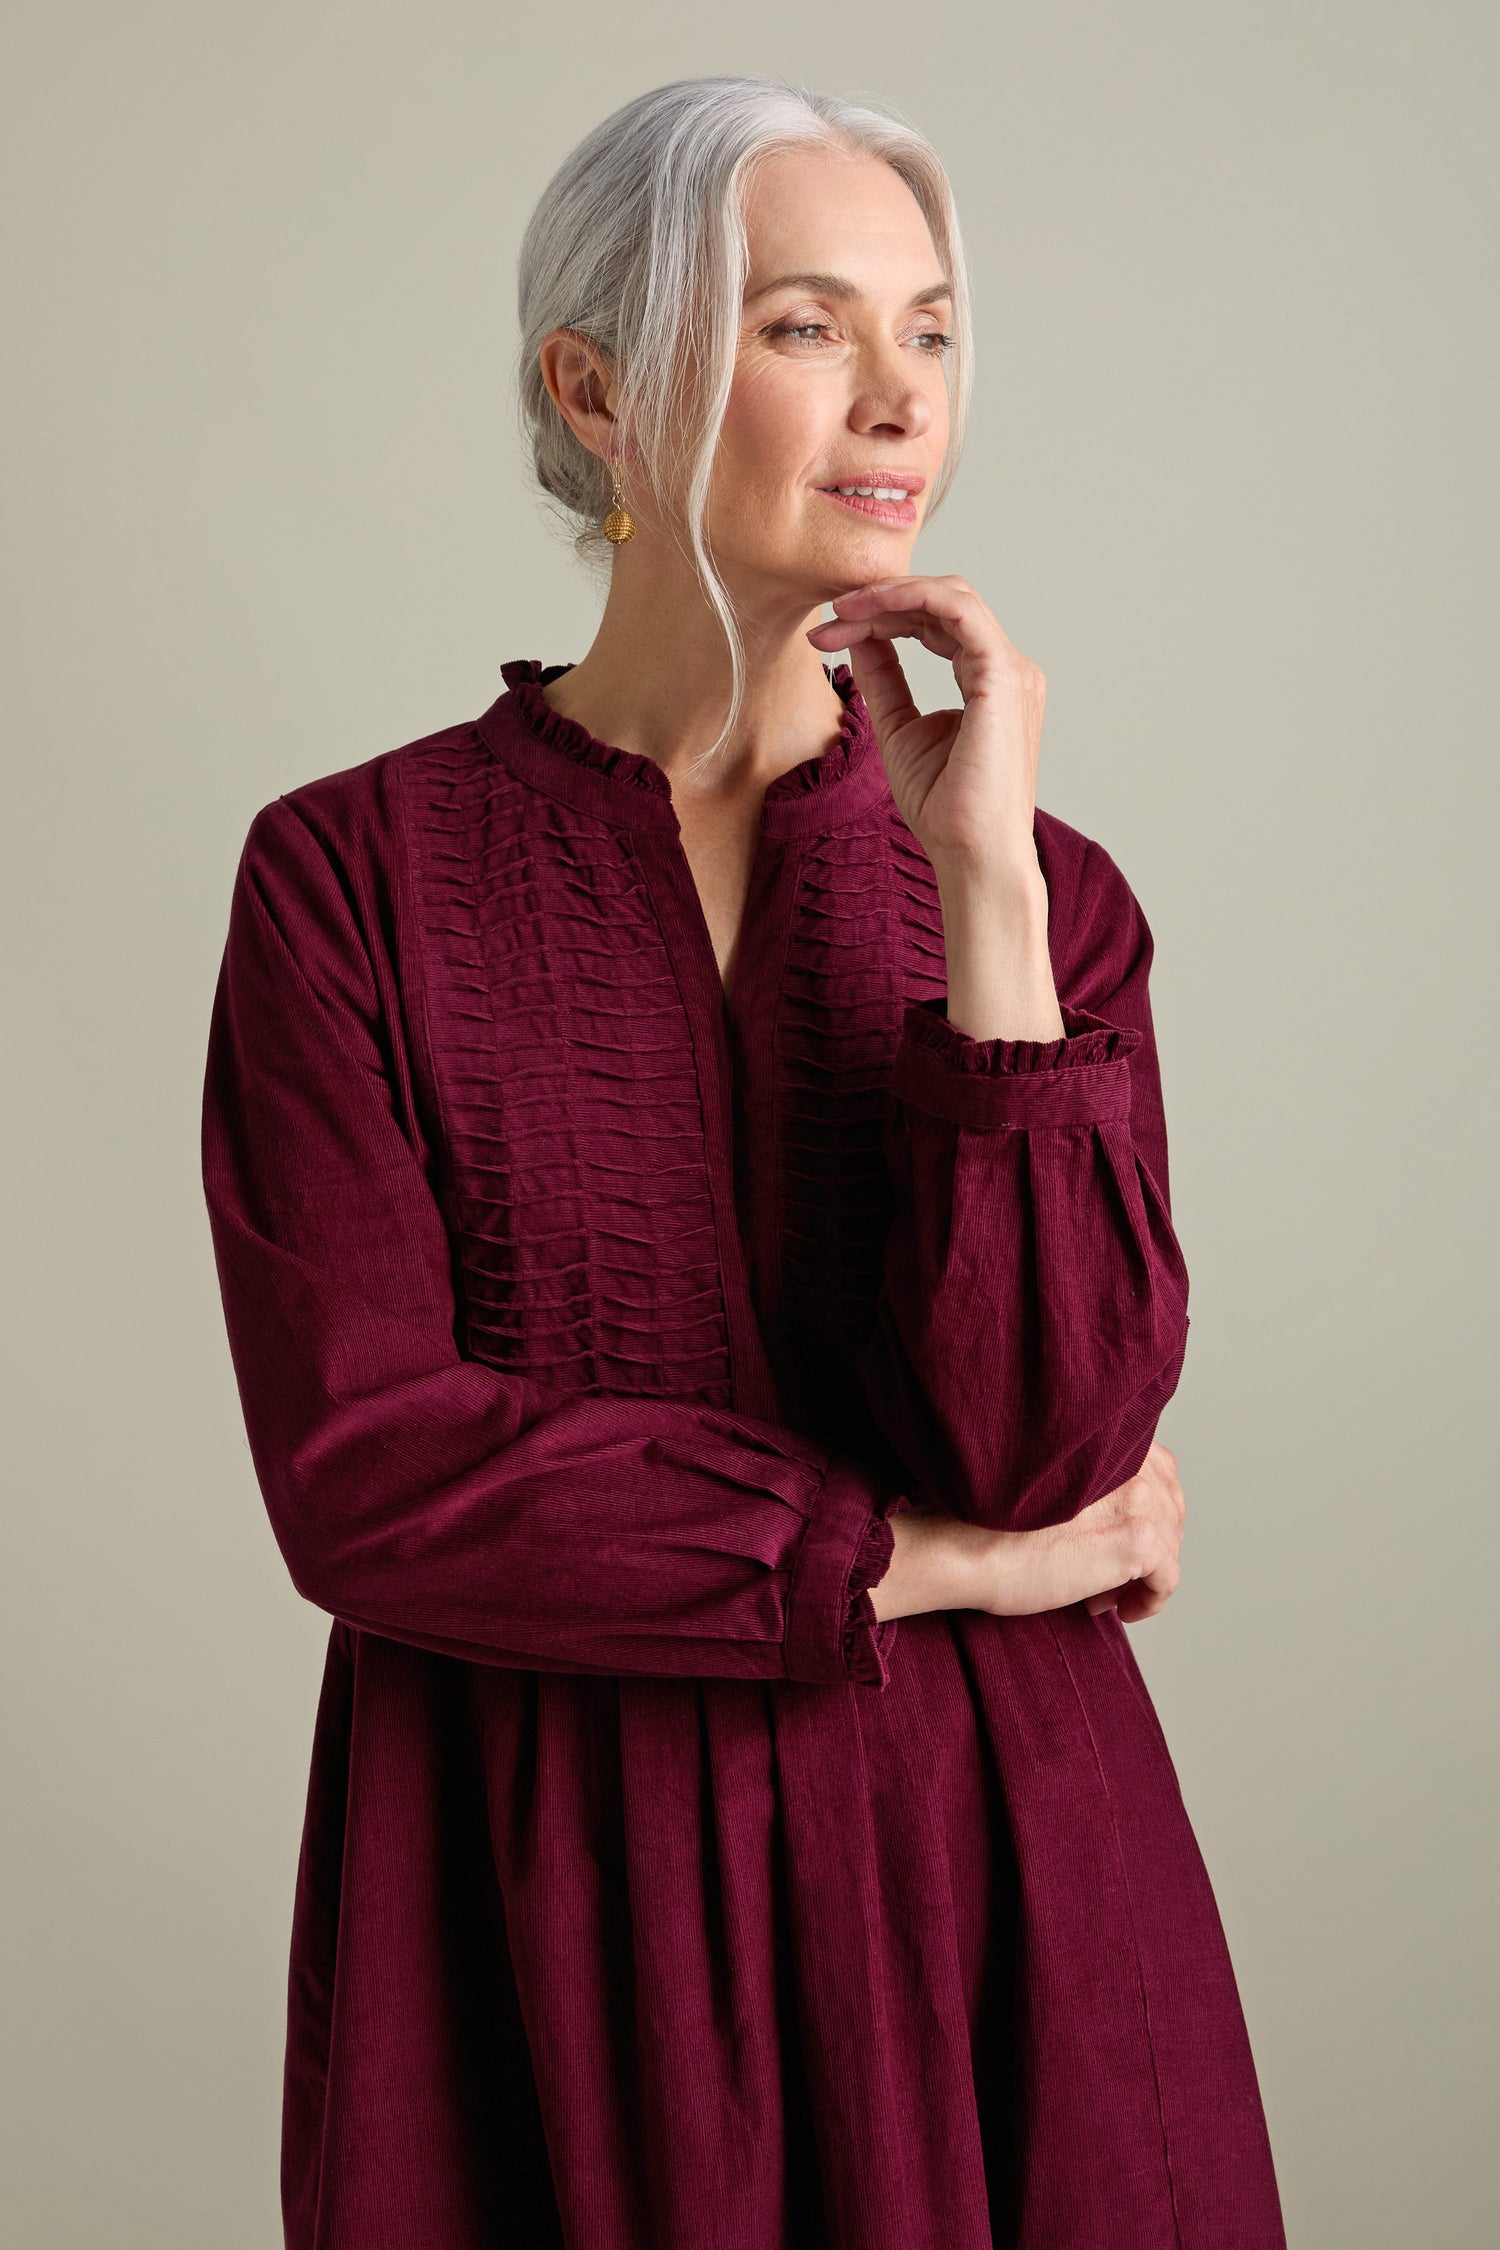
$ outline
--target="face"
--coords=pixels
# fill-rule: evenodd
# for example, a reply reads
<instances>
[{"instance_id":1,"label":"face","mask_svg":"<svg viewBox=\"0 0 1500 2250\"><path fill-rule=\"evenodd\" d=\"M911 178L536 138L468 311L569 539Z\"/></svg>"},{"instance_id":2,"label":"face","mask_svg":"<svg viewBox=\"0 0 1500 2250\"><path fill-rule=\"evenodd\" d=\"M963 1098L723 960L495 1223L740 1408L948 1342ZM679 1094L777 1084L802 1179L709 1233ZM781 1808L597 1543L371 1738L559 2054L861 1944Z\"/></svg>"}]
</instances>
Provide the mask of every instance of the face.
<instances>
[{"instance_id":1,"label":"face","mask_svg":"<svg viewBox=\"0 0 1500 2250\"><path fill-rule=\"evenodd\" d=\"M709 496L709 528L718 567L742 600L803 610L862 584L910 572L912 549L950 434L945 363L951 303L925 218L906 184L881 160L820 149L782 153L761 162L746 207L750 263L736 368ZM838 498L828 486L922 485L900 502Z\"/></svg>"}]
</instances>

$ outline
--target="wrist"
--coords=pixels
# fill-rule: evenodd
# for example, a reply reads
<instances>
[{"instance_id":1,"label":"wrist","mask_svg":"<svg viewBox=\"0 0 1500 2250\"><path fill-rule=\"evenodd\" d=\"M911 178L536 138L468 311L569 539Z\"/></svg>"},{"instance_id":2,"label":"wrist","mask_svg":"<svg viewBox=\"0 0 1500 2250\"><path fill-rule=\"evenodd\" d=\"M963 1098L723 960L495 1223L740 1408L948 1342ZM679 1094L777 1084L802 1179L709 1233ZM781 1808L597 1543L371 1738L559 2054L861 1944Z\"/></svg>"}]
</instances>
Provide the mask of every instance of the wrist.
<instances>
[{"instance_id":1,"label":"wrist","mask_svg":"<svg viewBox=\"0 0 1500 2250\"><path fill-rule=\"evenodd\" d=\"M987 1552L993 1535L984 1528L946 1513L909 1507L892 1516L893 1551L889 1567L869 1591L877 1620L941 1610L987 1607L991 1573Z\"/></svg>"},{"instance_id":2,"label":"wrist","mask_svg":"<svg viewBox=\"0 0 1500 2250\"><path fill-rule=\"evenodd\" d=\"M992 1611L1019 1558L1015 1544L1023 1535L954 1517L951 1565L954 1607Z\"/></svg>"},{"instance_id":3,"label":"wrist","mask_svg":"<svg viewBox=\"0 0 1500 2250\"><path fill-rule=\"evenodd\" d=\"M946 964L948 1022L976 1039L1008 1038L1048 1042L1064 1035L1050 955L1047 887L1040 871L992 862L961 875L948 862L938 878Z\"/></svg>"},{"instance_id":4,"label":"wrist","mask_svg":"<svg viewBox=\"0 0 1500 2250\"><path fill-rule=\"evenodd\" d=\"M944 849L928 855L936 878L945 924L950 916L1028 924L1039 920L1045 930L1049 895L1033 841L1029 839L1014 851Z\"/></svg>"}]
</instances>

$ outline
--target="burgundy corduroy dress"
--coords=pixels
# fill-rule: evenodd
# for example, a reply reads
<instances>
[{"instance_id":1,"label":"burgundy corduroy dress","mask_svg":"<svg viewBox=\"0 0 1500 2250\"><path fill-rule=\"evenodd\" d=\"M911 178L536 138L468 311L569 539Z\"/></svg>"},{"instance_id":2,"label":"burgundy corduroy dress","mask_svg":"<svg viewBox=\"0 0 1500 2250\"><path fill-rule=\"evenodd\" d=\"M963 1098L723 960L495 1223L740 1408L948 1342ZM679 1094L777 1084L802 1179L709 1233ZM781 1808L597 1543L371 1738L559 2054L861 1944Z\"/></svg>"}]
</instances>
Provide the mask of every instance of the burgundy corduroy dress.
<instances>
[{"instance_id":1,"label":"burgundy corduroy dress","mask_svg":"<svg viewBox=\"0 0 1500 2250\"><path fill-rule=\"evenodd\" d=\"M936 877L894 805L867 710L843 664L839 739L771 784L727 997L660 767L551 711L541 686L566 667L514 661L487 712L275 799L251 823L234 892L205 1082L204 1184L254 1467L293 1584L332 1617L293 1913L281 2179L288 2250L1272 2250L1285 2242L1255 2071L1214 1897L1125 1628L1080 1606L1020 1619L961 1610L876 1623L867 1588L889 1564L893 1508L926 1505L1021 1529L1063 1520L1138 1469L1184 1360L1187 1276L1171 1222L1145 917L1109 854L1055 816L1035 815L1063 1039L978 1041L949 1026Z\"/></svg>"}]
</instances>

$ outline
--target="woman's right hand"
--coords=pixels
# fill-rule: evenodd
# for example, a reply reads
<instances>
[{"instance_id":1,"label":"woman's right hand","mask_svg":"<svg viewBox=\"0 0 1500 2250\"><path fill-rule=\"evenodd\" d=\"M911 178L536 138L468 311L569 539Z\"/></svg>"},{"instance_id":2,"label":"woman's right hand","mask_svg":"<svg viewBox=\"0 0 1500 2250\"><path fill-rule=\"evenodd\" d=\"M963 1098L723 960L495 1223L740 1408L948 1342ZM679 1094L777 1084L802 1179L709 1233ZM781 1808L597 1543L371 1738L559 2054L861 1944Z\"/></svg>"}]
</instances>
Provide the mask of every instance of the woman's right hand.
<instances>
[{"instance_id":1,"label":"woman's right hand","mask_svg":"<svg viewBox=\"0 0 1500 2250\"><path fill-rule=\"evenodd\" d=\"M953 1516L904 1509L892 1518L894 1548L891 1565L870 1592L878 1620L938 1608L974 1608L998 1615L1033 1614L1084 1602L1092 1615L1113 1608L1124 1623L1156 1615L1177 1587L1185 1506L1176 1457L1166 1446L1152 1442L1139 1473L1065 1522L1025 1532L990 1529Z\"/></svg>"},{"instance_id":2,"label":"woman's right hand","mask_svg":"<svg viewBox=\"0 0 1500 2250\"><path fill-rule=\"evenodd\" d=\"M1167 1447L1153 1441L1139 1473L1065 1522L1030 1532L996 1532L990 1595L981 1605L995 1615L1028 1614L1084 1602L1092 1615L1114 1607L1123 1623L1155 1615L1175 1591L1181 1576L1179 1558L1185 1510L1176 1457Z\"/></svg>"}]
</instances>

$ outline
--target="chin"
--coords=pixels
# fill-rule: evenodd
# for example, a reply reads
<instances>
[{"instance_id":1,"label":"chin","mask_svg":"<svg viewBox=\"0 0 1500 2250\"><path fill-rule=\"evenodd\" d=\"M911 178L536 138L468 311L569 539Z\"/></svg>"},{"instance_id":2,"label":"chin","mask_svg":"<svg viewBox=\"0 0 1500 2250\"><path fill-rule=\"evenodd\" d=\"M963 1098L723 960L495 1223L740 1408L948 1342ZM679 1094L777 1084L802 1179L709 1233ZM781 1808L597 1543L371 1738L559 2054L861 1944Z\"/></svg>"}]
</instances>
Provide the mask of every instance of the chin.
<instances>
[{"instance_id":1,"label":"chin","mask_svg":"<svg viewBox=\"0 0 1500 2250\"><path fill-rule=\"evenodd\" d=\"M813 597L825 602L875 581L910 575L910 561L904 545L891 540L865 539L848 543L838 556L811 574L821 590Z\"/></svg>"}]
</instances>

